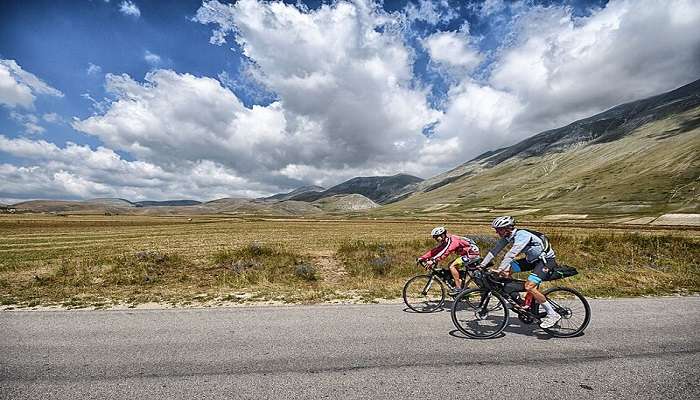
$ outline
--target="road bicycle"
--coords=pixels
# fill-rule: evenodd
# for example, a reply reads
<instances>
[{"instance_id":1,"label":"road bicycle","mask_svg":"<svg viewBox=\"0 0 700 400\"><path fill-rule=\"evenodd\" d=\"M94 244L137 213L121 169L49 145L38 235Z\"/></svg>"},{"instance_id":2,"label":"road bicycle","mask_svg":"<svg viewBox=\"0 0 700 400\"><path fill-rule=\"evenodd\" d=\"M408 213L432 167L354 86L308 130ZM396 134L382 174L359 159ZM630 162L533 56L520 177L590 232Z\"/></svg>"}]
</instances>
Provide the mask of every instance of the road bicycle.
<instances>
[{"instance_id":1,"label":"road bicycle","mask_svg":"<svg viewBox=\"0 0 700 400\"><path fill-rule=\"evenodd\" d=\"M418 313L430 313L442 309L445 303L446 295L452 296L455 291L455 282L449 270L439 268L436 263L428 269L426 274L419 274L409 279L404 286L402 293L404 302L408 308ZM463 283L463 288L475 287L473 279L469 274L469 270L481 260L479 259L469 261L459 272ZM427 264L424 260L418 263L426 269Z\"/></svg>"},{"instance_id":2,"label":"road bicycle","mask_svg":"<svg viewBox=\"0 0 700 400\"><path fill-rule=\"evenodd\" d=\"M523 280L501 278L487 271L488 266L475 268L471 275L475 283L478 287L464 291L455 297L451 312L452 321L457 329L469 337L483 339L491 338L500 334L508 324L510 310L517 314L519 320L525 324L539 323L547 314L536 301L531 301L531 295L526 296L526 300L521 300L519 293L525 291ZM554 287L541 292L552 304L555 311L562 317L557 324L550 328L542 328L554 337L572 337L580 335L585 329L590 321L591 314L590 307L585 297L576 290L565 287ZM559 270L555 269L553 276L566 277L569 270L576 270L562 265Z\"/></svg>"}]
</instances>

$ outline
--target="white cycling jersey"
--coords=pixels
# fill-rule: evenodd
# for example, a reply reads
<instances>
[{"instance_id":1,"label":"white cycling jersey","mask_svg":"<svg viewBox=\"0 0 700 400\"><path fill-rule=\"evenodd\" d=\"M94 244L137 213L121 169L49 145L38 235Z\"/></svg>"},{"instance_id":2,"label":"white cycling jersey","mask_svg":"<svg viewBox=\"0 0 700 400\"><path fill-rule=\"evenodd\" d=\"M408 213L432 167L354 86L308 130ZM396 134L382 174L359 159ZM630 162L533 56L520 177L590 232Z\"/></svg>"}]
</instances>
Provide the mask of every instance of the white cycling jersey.
<instances>
[{"instance_id":1,"label":"white cycling jersey","mask_svg":"<svg viewBox=\"0 0 700 400\"><path fill-rule=\"evenodd\" d=\"M482 263L485 265L489 262L505 248L510 243L512 243L511 249L506 254L497 270L500 272L507 271L510 267L511 261L513 261L518 254L524 254L527 262L532 262L540 258L546 258L544 259L554 258L555 254L553 248L546 249L545 243L536 235L524 229L514 229L510 236L499 239L493 249L487 254Z\"/></svg>"}]
</instances>

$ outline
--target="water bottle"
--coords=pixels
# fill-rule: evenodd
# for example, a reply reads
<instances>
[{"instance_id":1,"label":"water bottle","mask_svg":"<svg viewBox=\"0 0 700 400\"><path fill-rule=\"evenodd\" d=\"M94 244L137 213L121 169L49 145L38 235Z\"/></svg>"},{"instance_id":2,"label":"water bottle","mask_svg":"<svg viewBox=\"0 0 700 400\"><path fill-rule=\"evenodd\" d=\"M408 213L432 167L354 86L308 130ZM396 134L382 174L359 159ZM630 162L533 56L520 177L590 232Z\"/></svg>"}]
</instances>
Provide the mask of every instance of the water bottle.
<instances>
[{"instance_id":1,"label":"water bottle","mask_svg":"<svg viewBox=\"0 0 700 400\"><path fill-rule=\"evenodd\" d=\"M524 306L524 308L530 308L532 304L533 298L532 294L528 293L527 293L525 297Z\"/></svg>"}]
</instances>

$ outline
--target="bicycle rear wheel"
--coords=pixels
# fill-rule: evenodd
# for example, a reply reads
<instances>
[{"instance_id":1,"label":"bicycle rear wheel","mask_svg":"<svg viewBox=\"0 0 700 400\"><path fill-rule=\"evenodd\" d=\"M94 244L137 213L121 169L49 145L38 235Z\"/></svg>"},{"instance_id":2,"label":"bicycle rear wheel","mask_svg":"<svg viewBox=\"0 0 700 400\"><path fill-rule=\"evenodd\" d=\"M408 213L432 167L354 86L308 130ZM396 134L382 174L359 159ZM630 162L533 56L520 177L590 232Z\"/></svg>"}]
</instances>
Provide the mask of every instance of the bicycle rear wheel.
<instances>
[{"instance_id":1,"label":"bicycle rear wheel","mask_svg":"<svg viewBox=\"0 0 700 400\"><path fill-rule=\"evenodd\" d=\"M562 317L557 324L550 328L543 329L555 337L573 337L581 334L585 329L589 323L591 314L590 307L584 296L574 289L563 287L554 287L543 292L554 308Z\"/></svg>"},{"instance_id":2,"label":"bicycle rear wheel","mask_svg":"<svg viewBox=\"0 0 700 400\"><path fill-rule=\"evenodd\" d=\"M430 275L418 275L408 280L403 289L403 296L404 302L409 309L419 313L428 313L433 312L443 307L445 300L445 287L442 281L434 276Z\"/></svg>"},{"instance_id":3,"label":"bicycle rear wheel","mask_svg":"<svg viewBox=\"0 0 700 400\"><path fill-rule=\"evenodd\" d=\"M501 295L495 292L480 288L476 288L462 292L455 298L451 313L452 320L455 326L459 331L472 338L484 339L493 337L501 333L507 325L509 312L505 301Z\"/></svg>"}]
</instances>

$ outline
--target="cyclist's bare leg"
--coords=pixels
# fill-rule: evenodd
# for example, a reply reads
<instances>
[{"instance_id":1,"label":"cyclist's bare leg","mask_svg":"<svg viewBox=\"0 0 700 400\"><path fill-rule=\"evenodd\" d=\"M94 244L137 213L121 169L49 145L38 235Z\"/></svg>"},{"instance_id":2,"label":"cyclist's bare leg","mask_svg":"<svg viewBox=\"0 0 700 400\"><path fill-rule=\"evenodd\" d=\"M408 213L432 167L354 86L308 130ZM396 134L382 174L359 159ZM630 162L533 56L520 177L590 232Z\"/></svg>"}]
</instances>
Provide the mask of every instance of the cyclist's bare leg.
<instances>
[{"instance_id":1,"label":"cyclist's bare leg","mask_svg":"<svg viewBox=\"0 0 700 400\"><path fill-rule=\"evenodd\" d=\"M462 282L459 274L459 270L454 263L449 266L449 268L452 276L455 282L455 286L458 290L462 288Z\"/></svg>"},{"instance_id":2,"label":"cyclist's bare leg","mask_svg":"<svg viewBox=\"0 0 700 400\"><path fill-rule=\"evenodd\" d=\"M545 303L546 299L544 295L538 290L538 285L533 282L529 280L525 282L524 287L527 292L531 294L537 303L541 304Z\"/></svg>"}]
</instances>

